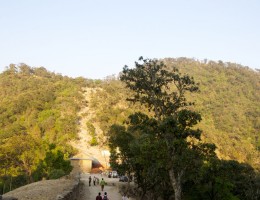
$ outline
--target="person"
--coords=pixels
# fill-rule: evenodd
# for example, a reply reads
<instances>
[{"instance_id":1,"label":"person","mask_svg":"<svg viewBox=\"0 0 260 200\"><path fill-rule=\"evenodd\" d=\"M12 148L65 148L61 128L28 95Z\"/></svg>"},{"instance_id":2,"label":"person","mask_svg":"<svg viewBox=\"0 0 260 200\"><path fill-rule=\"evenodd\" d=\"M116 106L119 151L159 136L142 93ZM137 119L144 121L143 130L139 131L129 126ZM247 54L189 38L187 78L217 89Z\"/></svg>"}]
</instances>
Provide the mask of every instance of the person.
<instances>
[{"instance_id":1,"label":"person","mask_svg":"<svg viewBox=\"0 0 260 200\"><path fill-rule=\"evenodd\" d=\"M96 182L96 177L94 175L93 182L94 187Z\"/></svg>"},{"instance_id":2,"label":"person","mask_svg":"<svg viewBox=\"0 0 260 200\"><path fill-rule=\"evenodd\" d=\"M100 191L96 197L96 200L102 200L102 197Z\"/></svg>"},{"instance_id":3,"label":"person","mask_svg":"<svg viewBox=\"0 0 260 200\"><path fill-rule=\"evenodd\" d=\"M128 198L125 193L124 193L122 197L122 200L128 200Z\"/></svg>"},{"instance_id":4,"label":"person","mask_svg":"<svg viewBox=\"0 0 260 200\"><path fill-rule=\"evenodd\" d=\"M89 176L89 186L91 186L91 180L92 180L91 176Z\"/></svg>"},{"instance_id":5,"label":"person","mask_svg":"<svg viewBox=\"0 0 260 200\"><path fill-rule=\"evenodd\" d=\"M129 200L130 198L128 197L130 196L125 194L125 192L122 197L122 200Z\"/></svg>"},{"instance_id":6,"label":"person","mask_svg":"<svg viewBox=\"0 0 260 200\"><path fill-rule=\"evenodd\" d=\"M101 191L103 191L104 190L105 182L103 178L102 179L100 182L101 187Z\"/></svg>"},{"instance_id":7,"label":"person","mask_svg":"<svg viewBox=\"0 0 260 200\"><path fill-rule=\"evenodd\" d=\"M105 192L103 198L103 200L109 200L108 195L107 197L107 192Z\"/></svg>"}]
</instances>

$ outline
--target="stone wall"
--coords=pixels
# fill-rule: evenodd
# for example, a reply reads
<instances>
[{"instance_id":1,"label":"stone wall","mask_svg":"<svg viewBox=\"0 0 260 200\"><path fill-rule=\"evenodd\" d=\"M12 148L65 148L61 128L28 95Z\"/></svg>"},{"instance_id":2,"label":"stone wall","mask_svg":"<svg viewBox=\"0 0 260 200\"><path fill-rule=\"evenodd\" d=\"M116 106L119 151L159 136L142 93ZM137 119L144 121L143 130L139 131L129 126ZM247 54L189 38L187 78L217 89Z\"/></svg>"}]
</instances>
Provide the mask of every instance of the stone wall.
<instances>
[{"instance_id":1,"label":"stone wall","mask_svg":"<svg viewBox=\"0 0 260 200\"><path fill-rule=\"evenodd\" d=\"M57 195L57 196L56 200L78 200L80 196L80 191L82 184L80 180L80 177L78 177L75 179L75 183L73 184L71 189L63 192L62 194Z\"/></svg>"},{"instance_id":2,"label":"stone wall","mask_svg":"<svg viewBox=\"0 0 260 200\"><path fill-rule=\"evenodd\" d=\"M13 197L2 197L0 194L0 200L19 200L17 198Z\"/></svg>"}]
</instances>

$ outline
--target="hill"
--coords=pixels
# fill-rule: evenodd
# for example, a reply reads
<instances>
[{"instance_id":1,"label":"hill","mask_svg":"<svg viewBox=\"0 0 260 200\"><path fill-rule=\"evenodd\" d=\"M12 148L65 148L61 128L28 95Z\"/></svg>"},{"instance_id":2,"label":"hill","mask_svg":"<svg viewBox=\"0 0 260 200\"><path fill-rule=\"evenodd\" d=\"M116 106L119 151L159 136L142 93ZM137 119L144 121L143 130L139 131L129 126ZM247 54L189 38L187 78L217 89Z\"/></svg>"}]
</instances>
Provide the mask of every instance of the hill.
<instances>
[{"instance_id":1,"label":"hill","mask_svg":"<svg viewBox=\"0 0 260 200\"><path fill-rule=\"evenodd\" d=\"M97 150L107 146L107 133L110 126L116 123L123 123L131 113L141 110L147 110L138 104L134 105L126 101L130 93L119 80L116 76L109 76L102 80L88 80L80 77L75 79L49 72L44 67L32 68L24 64L17 66L11 64L0 76L0 167L0 191L6 191L24 184L39 180L44 177L51 178L62 176L71 170L66 164L65 160L81 151L87 152L92 156L99 156L94 154ZM200 92L187 97L195 103L194 109L200 113L203 119L198 126L203 130L203 139L207 142L214 142L217 146L217 153L220 158L236 160L240 162L245 162L255 167L260 167L259 155L260 145L259 135L260 131L260 78L259 72L243 66L232 63L215 62L206 60L202 62L193 59L183 58L167 58L163 60L169 68L175 66L182 72L194 77L195 81L199 83ZM87 135L83 139L82 135Z\"/></svg>"},{"instance_id":2,"label":"hill","mask_svg":"<svg viewBox=\"0 0 260 200\"><path fill-rule=\"evenodd\" d=\"M0 190L4 192L22 185L45 178L53 178L61 176L67 173L71 170L70 163L67 159L76 152L67 142L77 138L78 126L79 117L77 115L83 100L82 94L80 93L81 87L86 86L86 80L81 78L73 79L49 72L44 67L32 68L24 64L17 66L11 64L4 72L0 74L0 138Z\"/></svg>"},{"instance_id":3,"label":"hill","mask_svg":"<svg viewBox=\"0 0 260 200\"><path fill-rule=\"evenodd\" d=\"M225 159L233 159L242 162L246 162L256 166L260 164L259 159L260 139L259 141L260 127L260 77L260 73L249 68L233 63L224 63L220 60L218 63L211 61L204 61L202 62L184 58L180 58L178 59L166 59L166 63L170 62L178 67L182 71L191 75L200 85L200 92L193 97L191 97L196 102L195 109L202 114L203 119L199 126L204 132L205 140L216 144L219 152L219 156Z\"/></svg>"},{"instance_id":4,"label":"hill","mask_svg":"<svg viewBox=\"0 0 260 200\"><path fill-rule=\"evenodd\" d=\"M168 65L169 69L173 66L177 67L181 73L193 76L195 81L199 84L200 92L187 97L195 103L194 109L200 113L203 119L199 125L203 132L203 137L206 142L211 142L216 144L218 148L217 153L220 158L227 159L233 159L242 162L248 163L256 167L260 165L259 156L260 142L259 138L260 130L260 73L247 67L231 63L224 63L220 61L218 63L211 61L197 61L193 59L183 58L174 59L168 58L163 60ZM126 90L121 82L117 80L117 77L110 76L97 86L103 89L98 91L93 97L91 103L92 107L96 112L95 122L98 122L105 135L111 124L116 123L122 123L129 114L137 110L145 110L138 105L134 105L125 101L130 91Z\"/></svg>"}]
</instances>

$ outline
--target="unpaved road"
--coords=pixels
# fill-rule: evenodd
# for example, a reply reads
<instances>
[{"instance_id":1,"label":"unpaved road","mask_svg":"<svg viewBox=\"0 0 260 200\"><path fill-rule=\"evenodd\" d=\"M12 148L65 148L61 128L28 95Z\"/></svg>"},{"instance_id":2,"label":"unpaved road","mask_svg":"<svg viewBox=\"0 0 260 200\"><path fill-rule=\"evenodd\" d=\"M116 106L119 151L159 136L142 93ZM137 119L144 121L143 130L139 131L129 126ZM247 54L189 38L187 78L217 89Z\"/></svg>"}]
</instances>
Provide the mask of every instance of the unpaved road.
<instances>
[{"instance_id":1,"label":"unpaved road","mask_svg":"<svg viewBox=\"0 0 260 200\"><path fill-rule=\"evenodd\" d=\"M107 178L107 176L102 176L99 174L81 174L81 180L84 184L81 193L80 197L81 196L80 200L95 200L99 192L101 192L102 197L104 194L104 192L107 192L109 200L121 200L122 198L122 196L119 192L119 185L128 184L126 183L121 183L118 178ZM100 181L103 177L104 179L107 184L108 185L105 185L103 193L101 190L101 186L99 185L94 186L93 183L93 178L94 176L99 178ZM93 177L92 178L92 182L90 187L89 185L89 176Z\"/></svg>"}]
</instances>

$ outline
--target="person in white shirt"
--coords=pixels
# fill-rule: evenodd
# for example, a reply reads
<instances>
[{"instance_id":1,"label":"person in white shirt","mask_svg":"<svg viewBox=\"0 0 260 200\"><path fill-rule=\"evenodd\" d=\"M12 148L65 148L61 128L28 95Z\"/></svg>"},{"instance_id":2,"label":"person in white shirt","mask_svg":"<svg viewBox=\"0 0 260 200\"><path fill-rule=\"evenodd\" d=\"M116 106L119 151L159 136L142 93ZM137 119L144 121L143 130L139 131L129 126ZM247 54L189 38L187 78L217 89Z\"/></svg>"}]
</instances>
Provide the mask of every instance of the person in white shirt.
<instances>
[{"instance_id":1,"label":"person in white shirt","mask_svg":"<svg viewBox=\"0 0 260 200\"><path fill-rule=\"evenodd\" d=\"M125 195L127 194L123 194L122 199L123 200L129 200L129 198Z\"/></svg>"}]
</instances>

